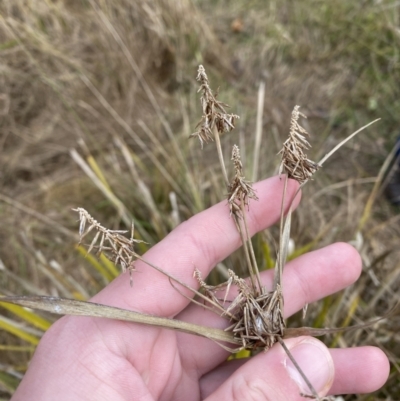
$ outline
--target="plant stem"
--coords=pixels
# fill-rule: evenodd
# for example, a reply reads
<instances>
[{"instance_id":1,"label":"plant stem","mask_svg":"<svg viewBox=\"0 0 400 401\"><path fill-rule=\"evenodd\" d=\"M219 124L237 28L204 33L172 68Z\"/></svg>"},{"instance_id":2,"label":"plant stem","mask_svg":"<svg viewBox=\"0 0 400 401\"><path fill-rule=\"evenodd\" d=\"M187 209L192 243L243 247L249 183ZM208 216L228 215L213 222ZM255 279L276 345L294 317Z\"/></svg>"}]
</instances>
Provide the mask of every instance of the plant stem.
<instances>
[{"instance_id":1,"label":"plant stem","mask_svg":"<svg viewBox=\"0 0 400 401\"><path fill-rule=\"evenodd\" d=\"M224 161L223 156L221 144L218 130L216 126L214 124L213 131L214 137L218 154L219 160L224 178L225 183L227 188L229 187L229 181Z\"/></svg>"},{"instance_id":2,"label":"plant stem","mask_svg":"<svg viewBox=\"0 0 400 401\"><path fill-rule=\"evenodd\" d=\"M274 286L275 290L278 284L281 285L282 277L283 265L285 262L283 259L283 246L284 248L283 239L284 217L284 207L286 195L288 179L287 174L285 177L284 186L281 205L280 224L279 250L275 268L274 279ZM289 212L291 214L291 206Z\"/></svg>"},{"instance_id":3,"label":"plant stem","mask_svg":"<svg viewBox=\"0 0 400 401\"><path fill-rule=\"evenodd\" d=\"M256 128L256 132L254 145L253 162L253 169L252 180L253 182L257 181L258 170L259 164L261 144L262 131L263 113L264 106L265 88L265 83L263 80L259 85L258 96L257 111Z\"/></svg>"},{"instance_id":4,"label":"plant stem","mask_svg":"<svg viewBox=\"0 0 400 401\"><path fill-rule=\"evenodd\" d=\"M248 242L244 235L243 231L241 227L241 223L236 215L234 215L235 222L238 228L239 233L242 241L243 247L245 253L246 261L248 268L249 273L252 286L256 294L258 292L255 280L255 273L252 265L248 247Z\"/></svg>"},{"instance_id":5,"label":"plant stem","mask_svg":"<svg viewBox=\"0 0 400 401\"><path fill-rule=\"evenodd\" d=\"M245 210L243 198L241 201L241 208L246 235L247 240L248 248L250 251L251 260L252 264L252 271L255 272L256 277L259 288L258 294L256 295L261 295L263 291L262 290L262 286L257 263L255 256L254 250L251 239L249 234L248 227Z\"/></svg>"},{"instance_id":6,"label":"plant stem","mask_svg":"<svg viewBox=\"0 0 400 401\"><path fill-rule=\"evenodd\" d=\"M281 345L291 361L307 385L311 392L315 400L320 401L321 401L321 399L311 383L302 370L292 355L284 342L280 337L278 340Z\"/></svg>"}]
</instances>

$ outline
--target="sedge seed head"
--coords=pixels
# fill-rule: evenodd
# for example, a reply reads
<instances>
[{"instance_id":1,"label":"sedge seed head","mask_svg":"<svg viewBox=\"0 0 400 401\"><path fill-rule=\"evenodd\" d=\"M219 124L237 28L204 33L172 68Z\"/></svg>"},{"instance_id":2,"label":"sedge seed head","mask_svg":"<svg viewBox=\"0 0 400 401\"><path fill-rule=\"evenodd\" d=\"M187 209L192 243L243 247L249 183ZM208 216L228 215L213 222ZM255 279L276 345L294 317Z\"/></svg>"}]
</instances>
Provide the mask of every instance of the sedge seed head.
<instances>
[{"instance_id":1,"label":"sedge seed head","mask_svg":"<svg viewBox=\"0 0 400 401\"><path fill-rule=\"evenodd\" d=\"M235 172L234 178L230 184L228 188L228 201L230 208L230 212L240 215L240 206L242 202L247 206L249 205L249 199L259 200L253 188L251 182L245 180L243 173L243 167L240 156L240 150L238 146L234 144L232 151L232 156L231 160L233 161Z\"/></svg>"},{"instance_id":2,"label":"sedge seed head","mask_svg":"<svg viewBox=\"0 0 400 401\"><path fill-rule=\"evenodd\" d=\"M209 81L204 68L201 64L198 69L198 72L196 80L201 84L198 92L201 92L202 117L200 121L197 125L198 130L189 136L192 137L198 137L202 148L204 143L207 143L214 140L214 135L213 130L215 127L219 135L232 130L235 128L235 121L240 117L234 114L228 114L224 108L229 107L229 106L217 100L217 94L214 94L209 85Z\"/></svg>"},{"instance_id":3,"label":"sedge seed head","mask_svg":"<svg viewBox=\"0 0 400 401\"><path fill-rule=\"evenodd\" d=\"M287 140L284 142L282 150L279 152L282 156L281 166L280 164L279 174L284 173L288 175L288 177L296 180L301 184L302 184L309 180L315 172L320 167L318 164L307 158L305 151L312 147L305 137L309 136L308 132L297 122L300 116L306 118L306 116L299 111L299 106L295 106L292 113L289 136Z\"/></svg>"},{"instance_id":4,"label":"sedge seed head","mask_svg":"<svg viewBox=\"0 0 400 401\"><path fill-rule=\"evenodd\" d=\"M98 222L83 208L72 209L79 213L80 224L79 231L80 243L91 231L95 232L94 237L88 249L89 254L93 249L97 249L96 255L100 255L102 253L110 260L116 264L120 264L124 273L128 269L133 271L133 263L136 258L136 253L134 250L134 244L142 242L144 241L133 239L133 227L132 225L131 238L128 238L123 235L128 231L118 230L111 230L104 227Z\"/></svg>"}]
</instances>

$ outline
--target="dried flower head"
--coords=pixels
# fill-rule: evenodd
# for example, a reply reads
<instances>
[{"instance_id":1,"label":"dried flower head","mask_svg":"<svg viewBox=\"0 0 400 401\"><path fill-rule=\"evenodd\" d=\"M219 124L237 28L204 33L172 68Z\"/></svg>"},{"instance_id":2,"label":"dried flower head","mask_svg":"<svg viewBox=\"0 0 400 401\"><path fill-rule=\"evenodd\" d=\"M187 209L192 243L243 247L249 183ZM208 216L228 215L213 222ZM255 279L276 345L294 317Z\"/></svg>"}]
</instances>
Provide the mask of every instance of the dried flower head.
<instances>
[{"instance_id":1,"label":"dried flower head","mask_svg":"<svg viewBox=\"0 0 400 401\"><path fill-rule=\"evenodd\" d=\"M274 291L263 291L259 296L255 296L253 289L249 286L247 281L237 276L232 270L228 270L229 277L227 281L216 286L206 284L202 278L199 270L195 268L194 275L200 285L201 289L212 302L223 309L231 286L237 287L237 295L233 300L229 301L229 305L223 314L233 321L232 325L224 330L233 332L234 336L244 349L254 349L261 347L265 349L269 349L284 336L285 324L282 311L283 307L283 296L281 288L279 284ZM218 293L225 289L225 295L222 301Z\"/></svg>"},{"instance_id":2,"label":"dried flower head","mask_svg":"<svg viewBox=\"0 0 400 401\"><path fill-rule=\"evenodd\" d=\"M252 187L250 182L246 181L243 175L243 168L240 156L240 151L238 146L234 144L232 151L232 156L231 160L233 161L235 172L235 176L233 180L230 184L228 190L228 201L230 208L231 214L240 212L240 206L242 202L247 206L248 206L250 198L255 200L259 200L258 199L253 188Z\"/></svg>"},{"instance_id":3,"label":"dried flower head","mask_svg":"<svg viewBox=\"0 0 400 401\"><path fill-rule=\"evenodd\" d=\"M224 107L229 107L229 106L217 100L217 94L214 95L209 85L209 81L203 66L201 64L198 69L198 74L196 80L200 82L200 87L198 92L202 92L201 101L203 113L200 121L197 126L199 129L194 133L189 136L192 137L198 137L203 148L203 143L208 143L209 141L213 141L213 129L215 126L219 134L233 130L235 127L235 120L240 117L236 115L227 113Z\"/></svg>"},{"instance_id":4,"label":"dried flower head","mask_svg":"<svg viewBox=\"0 0 400 401\"><path fill-rule=\"evenodd\" d=\"M288 139L284 142L282 150L278 153L282 154L282 159L279 171L279 173L286 173L288 177L296 180L301 184L309 180L315 172L320 166L316 163L308 159L305 151L312 147L306 139L309 135L305 129L299 125L298 120L300 116L306 118L306 116L299 112L299 106L295 106L292 115L289 135Z\"/></svg>"},{"instance_id":5,"label":"dried flower head","mask_svg":"<svg viewBox=\"0 0 400 401\"><path fill-rule=\"evenodd\" d=\"M79 230L80 242L81 244L82 239L94 229L96 233L89 247L88 252L89 253L95 248L97 248L97 254L99 255L104 252L107 257L116 264L120 264L124 273L128 268L131 272L133 269L133 262L137 255L133 247L135 243L144 242L133 238L134 228L132 223L131 238L128 238L121 234L125 234L128 231L120 230L110 230L104 227L98 222L83 208L72 209L79 213L80 225Z\"/></svg>"},{"instance_id":6,"label":"dried flower head","mask_svg":"<svg viewBox=\"0 0 400 401\"><path fill-rule=\"evenodd\" d=\"M256 297L246 281L238 277L229 269L230 281L238 288L238 294L226 311L232 316L235 321L227 330L232 331L234 335L242 344L243 348L252 349L259 347L266 349L270 348L283 337L285 326L282 310L283 300L283 295L279 284L275 291L265 292Z\"/></svg>"}]
</instances>

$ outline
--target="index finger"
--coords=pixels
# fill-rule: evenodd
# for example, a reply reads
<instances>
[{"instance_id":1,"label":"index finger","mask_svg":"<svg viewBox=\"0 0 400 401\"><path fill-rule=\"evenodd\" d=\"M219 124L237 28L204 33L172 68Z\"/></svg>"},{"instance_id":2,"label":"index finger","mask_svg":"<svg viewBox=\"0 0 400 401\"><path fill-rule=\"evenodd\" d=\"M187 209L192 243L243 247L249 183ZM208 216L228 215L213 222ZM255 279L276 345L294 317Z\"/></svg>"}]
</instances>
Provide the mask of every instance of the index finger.
<instances>
[{"instance_id":1,"label":"index finger","mask_svg":"<svg viewBox=\"0 0 400 401\"><path fill-rule=\"evenodd\" d=\"M227 257L241 245L241 239L229 210L229 206L225 200L182 223L163 240L148 251L143 257L193 288L198 288L198 283L193 277L194 266L201 271L202 276L206 277L216 264ZM134 266L138 272L134 272L133 289L129 285L129 280L126 275L121 275L92 299L92 301L171 318L181 311L188 304L188 300L177 292L166 276L140 261L136 261ZM284 185L285 180L278 177L274 177L258 183L254 185L259 201L252 201L247 216L250 235L262 230L273 224L279 219ZM289 180L285 200L285 211L289 206L298 186L297 181ZM300 196L296 196L294 207L298 204ZM187 290L181 289L185 294L192 296Z\"/></svg>"}]
</instances>

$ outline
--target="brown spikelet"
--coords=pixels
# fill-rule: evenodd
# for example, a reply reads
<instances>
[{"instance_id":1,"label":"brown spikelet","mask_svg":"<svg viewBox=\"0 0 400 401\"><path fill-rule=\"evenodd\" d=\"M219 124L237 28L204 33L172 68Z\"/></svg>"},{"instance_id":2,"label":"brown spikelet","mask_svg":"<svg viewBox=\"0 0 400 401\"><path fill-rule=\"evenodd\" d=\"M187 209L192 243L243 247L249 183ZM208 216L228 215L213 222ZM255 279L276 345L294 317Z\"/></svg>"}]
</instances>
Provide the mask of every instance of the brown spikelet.
<instances>
[{"instance_id":1,"label":"brown spikelet","mask_svg":"<svg viewBox=\"0 0 400 401\"><path fill-rule=\"evenodd\" d=\"M306 118L306 116L299 112L299 106L295 106L292 115L289 135L288 139L284 142L282 150L278 153L282 154L282 159L279 171L279 173L286 173L288 177L296 180L301 184L309 180L315 172L320 166L316 163L308 159L305 151L311 148L310 144L305 138L310 135L307 132L298 122L300 116Z\"/></svg>"},{"instance_id":2,"label":"brown spikelet","mask_svg":"<svg viewBox=\"0 0 400 401\"><path fill-rule=\"evenodd\" d=\"M250 198L255 200L259 200L258 199L253 188L252 187L250 182L246 181L243 175L243 168L242 163L240 157L240 151L238 146L234 144L232 151L232 156L231 160L233 161L235 172L235 176L233 180L230 184L228 190L228 201L230 208L231 213L237 213L240 209L240 205L243 200L244 205L248 206Z\"/></svg>"},{"instance_id":3,"label":"brown spikelet","mask_svg":"<svg viewBox=\"0 0 400 401\"><path fill-rule=\"evenodd\" d=\"M201 98L202 110L203 112L201 120L196 127L200 128L194 133L189 136L192 137L198 137L202 148L204 143L208 143L209 141L213 141L213 135L212 131L215 126L220 134L230 131L235 128L235 120L239 118L239 116L232 114L228 114L224 108L229 106L217 100L217 95L214 95L209 85L209 81L204 68L201 64L198 69L198 74L196 79L201 83L198 92L202 92Z\"/></svg>"},{"instance_id":4,"label":"brown spikelet","mask_svg":"<svg viewBox=\"0 0 400 401\"><path fill-rule=\"evenodd\" d=\"M237 306L234 311L231 312L237 320L230 328L237 339L241 341L244 348L251 349L262 347L266 350L270 348L284 336L285 324L282 310L283 294L279 285L275 291L264 292L256 298L243 279L238 278L239 282L235 282L239 290Z\"/></svg>"},{"instance_id":5,"label":"brown spikelet","mask_svg":"<svg viewBox=\"0 0 400 401\"><path fill-rule=\"evenodd\" d=\"M217 304L223 307L226 302L227 295L232 285L237 288L237 296L230 302L223 315L228 316L233 321L232 325L224 330L232 332L237 342L242 345L243 349L254 349L261 347L265 349L269 349L284 336L285 324L282 311L283 299L282 291L279 285L276 290L270 292L264 291L256 297L253 290L245 280L237 276L230 268L228 271L229 278L227 282L214 286L207 285L202 279L199 271L195 269L195 276L198 281L203 292ZM225 296L223 302L216 292L225 289Z\"/></svg>"},{"instance_id":6,"label":"brown spikelet","mask_svg":"<svg viewBox=\"0 0 400 401\"><path fill-rule=\"evenodd\" d=\"M131 238L128 238L123 235L128 231L118 230L111 230L104 227L98 222L83 208L72 209L79 213L80 224L79 231L80 241L94 229L96 233L88 249L89 254L95 247L97 250L97 254L105 253L106 257L116 264L120 264L124 273L128 269L132 271L133 269L133 262L136 258L136 253L133 248L134 243L144 242L133 238L133 225L131 232Z\"/></svg>"}]
</instances>

